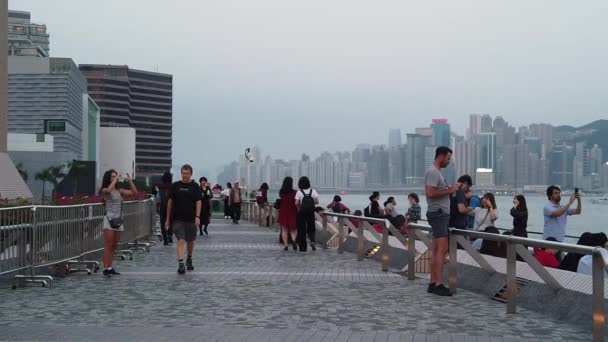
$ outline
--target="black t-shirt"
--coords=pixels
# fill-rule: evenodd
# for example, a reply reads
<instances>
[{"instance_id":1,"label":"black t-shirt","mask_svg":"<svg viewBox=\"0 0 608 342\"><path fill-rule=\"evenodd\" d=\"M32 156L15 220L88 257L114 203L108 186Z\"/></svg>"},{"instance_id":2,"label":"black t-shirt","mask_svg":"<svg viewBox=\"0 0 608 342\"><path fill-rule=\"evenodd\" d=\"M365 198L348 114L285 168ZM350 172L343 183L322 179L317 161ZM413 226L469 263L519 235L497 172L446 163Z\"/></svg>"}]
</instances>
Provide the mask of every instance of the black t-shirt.
<instances>
[{"instance_id":1,"label":"black t-shirt","mask_svg":"<svg viewBox=\"0 0 608 342\"><path fill-rule=\"evenodd\" d=\"M466 229L467 225L467 220L468 214L461 214L458 210L458 204L463 204L467 206L464 190L460 189L454 195L450 197L450 227L461 229Z\"/></svg>"},{"instance_id":2,"label":"black t-shirt","mask_svg":"<svg viewBox=\"0 0 608 342\"><path fill-rule=\"evenodd\" d=\"M189 183L184 183L181 181L173 183L170 193L170 197L173 201L172 208L172 215L174 220L186 222L194 222L196 215L196 202L202 200L201 190L199 186L196 182L192 181Z\"/></svg>"}]
</instances>

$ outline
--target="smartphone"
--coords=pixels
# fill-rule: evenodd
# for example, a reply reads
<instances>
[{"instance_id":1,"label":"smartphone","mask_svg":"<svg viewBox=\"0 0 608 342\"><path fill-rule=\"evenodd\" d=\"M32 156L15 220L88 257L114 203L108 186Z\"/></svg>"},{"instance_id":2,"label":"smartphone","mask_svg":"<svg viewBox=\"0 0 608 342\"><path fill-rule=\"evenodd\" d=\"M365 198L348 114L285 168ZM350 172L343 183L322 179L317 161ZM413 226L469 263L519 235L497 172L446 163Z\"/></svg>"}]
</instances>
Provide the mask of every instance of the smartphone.
<instances>
[{"instance_id":1,"label":"smartphone","mask_svg":"<svg viewBox=\"0 0 608 342\"><path fill-rule=\"evenodd\" d=\"M575 193L579 193L579 188L575 188Z\"/></svg>"}]
</instances>

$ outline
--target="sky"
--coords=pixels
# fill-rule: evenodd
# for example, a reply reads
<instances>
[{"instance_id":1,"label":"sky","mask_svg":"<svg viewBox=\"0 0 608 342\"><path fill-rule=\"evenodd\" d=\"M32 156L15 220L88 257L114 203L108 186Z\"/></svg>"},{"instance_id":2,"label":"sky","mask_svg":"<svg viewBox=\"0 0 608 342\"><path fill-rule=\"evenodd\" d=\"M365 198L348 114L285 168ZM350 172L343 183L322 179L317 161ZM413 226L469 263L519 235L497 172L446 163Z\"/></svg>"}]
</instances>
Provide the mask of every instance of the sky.
<instances>
[{"instance_id":1,"label":"sky","mask_svg":"<svg viewBox=\"0 0 608 342\"><path fill-rule=\"evenodd\" d=\"M279 0L178 0L115 0L93 1L71 0L9 0L9 9L30 11L34 22L46 24L51 37L51 57L72 57L78 63L115 64L172 74L174 83L173 132L173 158L175 166L186 162L213 175L220 166L238 157L246 147L258 145L263 153L278 158L296 158L304 152L314 156L325 150L352 150L358 143L387 144L389 128L401 128L404 134L428 125L432 118L447 118L456 132L464 135L470 113L501 115L514 126L538 122L579 126L601 118L608 118L608 38L608 1L521 0L501 1L467 0L452 1L326 0L293 1Z\"/></svg>"}]
</instances>

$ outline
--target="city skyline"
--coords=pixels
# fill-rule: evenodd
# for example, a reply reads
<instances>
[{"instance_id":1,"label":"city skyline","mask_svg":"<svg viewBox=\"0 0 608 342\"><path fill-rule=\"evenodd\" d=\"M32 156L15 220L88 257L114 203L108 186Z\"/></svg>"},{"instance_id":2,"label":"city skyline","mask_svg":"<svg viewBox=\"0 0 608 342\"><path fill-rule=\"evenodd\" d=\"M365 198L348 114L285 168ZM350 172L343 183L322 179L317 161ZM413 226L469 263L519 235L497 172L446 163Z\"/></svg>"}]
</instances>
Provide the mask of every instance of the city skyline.
<instances>
[{"instance_id":1,"label":"city skyline","mask_svg":"<svg viewBox=\"0 0 608 342\"><path fill-rule=\"evenodd\" d=\"M466 138L450 131L449 121L444 118L432 119L428 126L411 129L392 128L388 130L388 144L359 143L353 150L325 150L318 156L296 152L289 158L278 158L270 154L263 155L263 148L257 145L252 148L253 162L241 155L237 161L225 166L218 179L221 184L238 180L247 187L254 187L266 181L274 187L279 186L284 176L297 178L306 174L318 188L357 190L366 189L416 187L423 186L423 173L433 164L436 148L441 145L448 146L453 149L452 162L443 172L448 182L455 182L459 175L469 174L478 185L488 188L519 189L525 188L538 189L550 184L558 184L567 189L578 187L590 191L608 187L608 162L603 151L608 151L608 141L602 137L606 135L606 120L593 122L581 128L562 127L535 123L515 129L501 116L492 116L488 114L471 114Z\"/></svg>"},{"instance_id":2,"label":"city skyline","mask_svg":"<svg viewBox=\"0 0 608 342\"><path fill-rule=\"evenodd\" d=\"M10 1L10 9L31 11L33 20L47 25L53 38L51 53L55 56L71 57L79 64L102 62L174 75L174 130L181 133L175 136L174 166L187 162L214 172L235 152L257 142L273 155L288 157L292 150L307 150L315 154L332 145L339 149L350 149L364 138L372 144L386 143L386 130L393 127L422 126L432 117L448 117L454 131L465 136L469 112L501 114L517 128L532 116L541 122L561 122L572 125L606 116L606 100L601 91L608 72L604 67L606 50L601 41L608 33L602 14L605 3L593 1L585 6L564 2L541 1L534 4L490 6L481 1L426 3L354 3L343 0L294 4L271 0L239 3L237 7L229 3L184 1L176 4L159 1L105 1L103 7L80 1L64 1L61 6L50 6L43 0ZM198 137L214 143L203 153L196 142ZM299 129L304 119L311 122L315 139L309 137L312 129ZM224 139L228 129L242 139ZM278 135L290 140L291 144L276 144ZM95 21L83 14L93 12L97 15ZM133 15L146 7L146 16ZM276 134L267 137L259 133L270 131Z\"/></svg>"}]
</instances>

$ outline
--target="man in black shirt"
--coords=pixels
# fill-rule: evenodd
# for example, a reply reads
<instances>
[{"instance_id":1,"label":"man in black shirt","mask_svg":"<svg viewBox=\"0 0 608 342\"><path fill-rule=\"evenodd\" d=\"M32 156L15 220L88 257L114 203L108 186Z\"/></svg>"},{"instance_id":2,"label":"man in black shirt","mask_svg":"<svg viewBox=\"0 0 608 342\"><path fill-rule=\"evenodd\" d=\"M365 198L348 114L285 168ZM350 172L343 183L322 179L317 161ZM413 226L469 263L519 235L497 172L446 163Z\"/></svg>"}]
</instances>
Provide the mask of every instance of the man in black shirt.
<instances>
[{"instance_id":1,"label":"man in black shirt","mask_svg":"<svg viewBox=\"0 0 608 342\"><path fill-rule=\"evenodd\" d=\"M458 179L458 183L462 183L462 187L450 197L450 227L460 229L467 229L467 223L468 213L472 210L468 205L465 194L469 191L472 186L472 178L468 175L464 174Z\"/></svg>"},{"instance_id":2,"label":"man in black shirt","mask_svg":"<svg viewBox=\"0 0 608 342\"><path fill-rule=\"evenodd\" d=\"M199 185L191 179L193 171L191 166L187 164L181 167L181 180L172 184L167 207L167 217L165 225L172 228L177 239L178 273L183 275L186 271L186 266L189 271L194 270L192 259L193 249L197 234L197 228L200 224L201 206L202 197ZM186 241L188 254L185 266L184 264L184 241Z\"/></svg>"}]
</instances>

